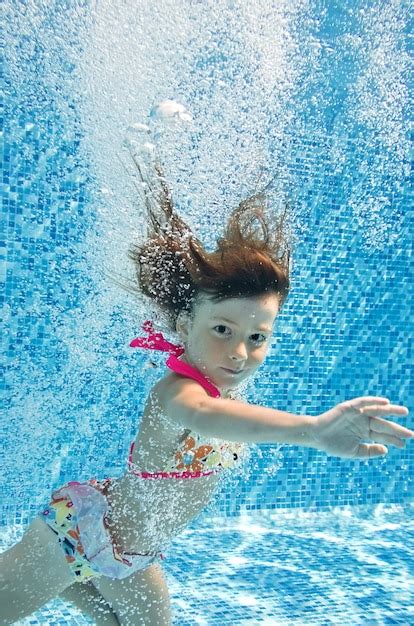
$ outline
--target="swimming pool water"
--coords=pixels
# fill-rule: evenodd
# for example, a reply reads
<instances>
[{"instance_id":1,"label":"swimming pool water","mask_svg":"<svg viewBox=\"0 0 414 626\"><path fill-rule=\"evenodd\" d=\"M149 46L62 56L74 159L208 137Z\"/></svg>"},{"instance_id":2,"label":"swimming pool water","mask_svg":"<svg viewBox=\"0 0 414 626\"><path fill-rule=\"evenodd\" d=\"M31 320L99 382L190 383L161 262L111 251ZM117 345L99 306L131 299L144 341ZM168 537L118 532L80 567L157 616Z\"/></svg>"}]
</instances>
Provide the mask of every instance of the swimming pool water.
<instances>
[{"instance_id":1,"label":"swimming pool water","mask_svg":"<svg viewBox=\"0 0 414 626\"><path fill-rule=\"evenodd\" d=\"M56 486L68 481L123 473L129 441L135 436L148 386L163 374L158 368L137 376L146 360L128 351L128 341L147 314L102 279L104 258L123 268L125 242L141 224L126 190L130 184L117 160L128 123L141 121L158 98L182 98L197 121L196 133L162 148L178 207L200 228L201 238L215 234L225 206L229 210L252 187L260 168L278 179L295 209L297 237L292 292L280 317L266 365L251 390L250 400L293 412L317 414L346 399L372 392L412 408L413 261L413 221L410 209L407 33L410 13L409 2L296 0L285 3L253 2L174 2L175 32L169 2L64 2L10 2L7 6L7 60L1 195L6 234L4 334L6 418L1 425L1 458L2 550L14 543ZM171 591L176 626L301 625L414 625L413 559L414 447L412 441L404 451L391 448L387 458L367 462L336 459L310 449L284 446L279 460L264 445L255 451L251 476L221 496L214 519L202 515L173 545L164 564ZM89 624L66 603L54 601L21 624ZM88 155L88 141L100 148ZM86 87L79 90L77 69ZM412 427L411 414L400 423Z\"/></svg>"},{"instance_id":2,"label":"swimming pool water","mask_svg":"<svg viewBox=\"0 0 414 626\"><path fill-rule=\"evenodd\" d=\"M409 626L414 623L414 504L340 508L329 511L312 513L294 512L264 512L231 519L216 518L189 528L175 541L167 552L164 566L172 600L174 626L384 626L394 624ZM81 626L92 623L64 601L54 601L19 624Z\"/></svg>"}]
</instances>

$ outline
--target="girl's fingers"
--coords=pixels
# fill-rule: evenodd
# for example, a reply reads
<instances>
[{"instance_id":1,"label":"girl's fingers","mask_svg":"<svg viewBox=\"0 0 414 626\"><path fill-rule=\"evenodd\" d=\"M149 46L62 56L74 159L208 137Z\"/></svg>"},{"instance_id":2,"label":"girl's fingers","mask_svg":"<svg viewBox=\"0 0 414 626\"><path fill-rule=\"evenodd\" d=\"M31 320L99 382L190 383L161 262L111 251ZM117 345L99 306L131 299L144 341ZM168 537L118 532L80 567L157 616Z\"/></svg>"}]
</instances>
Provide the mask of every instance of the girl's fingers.
<instances>
[{"instance_id":1,"label":"girl's fingers","mask_svg":"<svg viewBox=\"0 0 414 626\"><path fill-rule=\"evenodd\" d=\"M370 423L370 430L376 433L383 434L389 434L399 436L399 437L410 438L414 437L414 432L411 430L401 425L394 422L383 419L377 416L380 414L380 409L377 409L375 412L367 411L367 415L371 416ZM378 414L374 417L373 413Z\"/></svg>"},{"instance_id":2,"label":"girl's fingers","mask_svg":"<svg viewBox=\"0 0 414 626\"><path fill-rule=\"evenodd\" d=\"M414 431L411 430L394 422L383 419L378 416L386 416L391 415L404 416L408 415L409 411L406 407L398 405L390 404L387 399L380 399L387 402L381 402L382 406L378 406L378 402L379 398L375 398L376 402L374 405L368 401L371 397L365 397L352 400L344 404L352 405L352 409L360 411L361 415L371 417L370 428L378 433L384 433L393 434L402 437L409 438L414 437Z\"/></svg>"},{"instance_id":3,"label":"girl's fingers","mask_svg":"<svg viewBox=\"0 0 414 626\"><path fill-rule=\"evenodd\" d=\"M401 449L401 448L405 448L406 442L400 438L396 436L385 434L378 434L374 432L372 436L370 434L370 439L378 443L385 444L389 444Z\"/></svg>"},{"instance_id":4,"label":"girl's fingers","mask_svg":"<svg viewBox=\"0 0 414 626\"><path fill-rule=\"evenodd\" d=\"M354 409L359 409L374 404L388 404L390 403L389 399L381 397L371 396L363 396L365 397L360 397L347 401L342 404Z\"/></svg>"},{"instance_id":5,"label":"girl's fingers","mask_svg":"<svg viewBox=\"0 0 414 626\"><path fill-rule=\"evenodd\" d=\"M383 457L388 453L388 449L384 446L380 444L369 444L363 443L358 445L357 451L354 458L366 458Z\"/></svg>"},{"instance_id":6,"label":"girl's fingers","mask_svg":"<svg viewBox=\"0 0 414 626\"><path fill-rule=\"evenodd\" d=\"M390 405L385 406L367 406L360 410L363 414L368 415L378 415L376 416L385 415L399 415L403 416L409 414L408 408L397 405Z\"/></svg>"}]
</instances>

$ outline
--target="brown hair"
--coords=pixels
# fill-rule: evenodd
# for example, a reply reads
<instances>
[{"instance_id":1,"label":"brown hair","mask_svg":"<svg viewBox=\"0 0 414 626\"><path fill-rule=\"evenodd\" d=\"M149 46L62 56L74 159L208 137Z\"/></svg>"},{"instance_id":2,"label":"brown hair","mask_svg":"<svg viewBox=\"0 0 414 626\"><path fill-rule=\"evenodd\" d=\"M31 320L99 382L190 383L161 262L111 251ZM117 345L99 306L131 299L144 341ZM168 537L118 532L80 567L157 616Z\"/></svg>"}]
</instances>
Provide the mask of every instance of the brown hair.
<instances>
[{"instance_id":1,"label":"brown hair","mask_svg":"<svg viewBox=\"0 0 414 626\"><path fill-rule=\"evenodd\" d=\"M192 313L194 300L200 292L208 293L213 301L220 301L226 298L257 296L270 291L279 295L279 308L283 305L290 288L289 276L291 252L284 227L288 208L287 204L279 220L266 219L264 212L267 206L266 189L241 202L231 213L223 237L218 239L216 251L207 252L188 226L174 209L172 197L159 165L155 165L158 187L158 192L144 182L140 168L137 164L145 192L145 200L149 221L148 236L144 243L131 245L128 255L135 265L136 279L132 286L132 291L144 294L153 300L166 315L171 329L175 331L175 322L181 310ZM261 233L254 228L254 221L260 225Z\"/></svg>"}]
</instances>

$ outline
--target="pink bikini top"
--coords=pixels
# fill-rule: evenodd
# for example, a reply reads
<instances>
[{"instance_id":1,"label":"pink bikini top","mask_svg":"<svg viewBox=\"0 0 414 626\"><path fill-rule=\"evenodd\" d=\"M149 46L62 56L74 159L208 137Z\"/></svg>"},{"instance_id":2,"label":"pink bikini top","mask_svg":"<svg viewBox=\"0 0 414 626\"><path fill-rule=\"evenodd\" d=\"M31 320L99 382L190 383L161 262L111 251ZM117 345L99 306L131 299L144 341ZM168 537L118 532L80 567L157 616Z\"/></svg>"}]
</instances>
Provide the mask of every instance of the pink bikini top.
<instances>
[{"instance_id":1,"label":"pink bikini top","mask_svg":"<svg viewBox=\"0 0 414 626\"><path fill-rule=\"evenodd\" d=\"M174 458L170 460L162 470L155 472L131 471L142 478L195 478L209 475L218 471L232 467L239 458L245 446L243 443L233 442L222 442L217 446L217 439L212 442L203 441L201 436L191 430L175 453ZM152 321L145 321L142 327L148 334L148 338L138 337L131 341L130 347L137 347L147 349L166 351L170 353L166 363L169 368L178 374L195 380L203 386L210 395L217 398L221 396L220 391L204 376L199 371L188 364L181 361L177 358L185 352L184 347L168 342L161 333L154 332ZM135 443L131 442L128 463L130 467L134 465L132 461L132 455Z\"/></svg>"}]
</instances>

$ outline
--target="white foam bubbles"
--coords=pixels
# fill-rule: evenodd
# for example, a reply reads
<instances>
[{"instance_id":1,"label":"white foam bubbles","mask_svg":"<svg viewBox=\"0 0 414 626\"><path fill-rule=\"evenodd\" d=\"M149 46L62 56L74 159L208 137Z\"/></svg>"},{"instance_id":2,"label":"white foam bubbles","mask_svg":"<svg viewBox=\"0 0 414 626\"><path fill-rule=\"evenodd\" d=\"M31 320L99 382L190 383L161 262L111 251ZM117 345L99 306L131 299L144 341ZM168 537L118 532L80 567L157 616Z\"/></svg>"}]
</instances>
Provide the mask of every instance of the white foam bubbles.
<instances>
[{"instance_id":1,"label":"white foam bubbles","mask_svg":"<svg viewBox=\"0 0 414 626\"><path fill-rule=\"evenodd\" d=\"M161 119L165 122L175 122L179 121L184 122L192 122L192 116L183 105L176 101L167 99L162 101L151 109L150 118Z\"/></svg>"}]
</instances>

